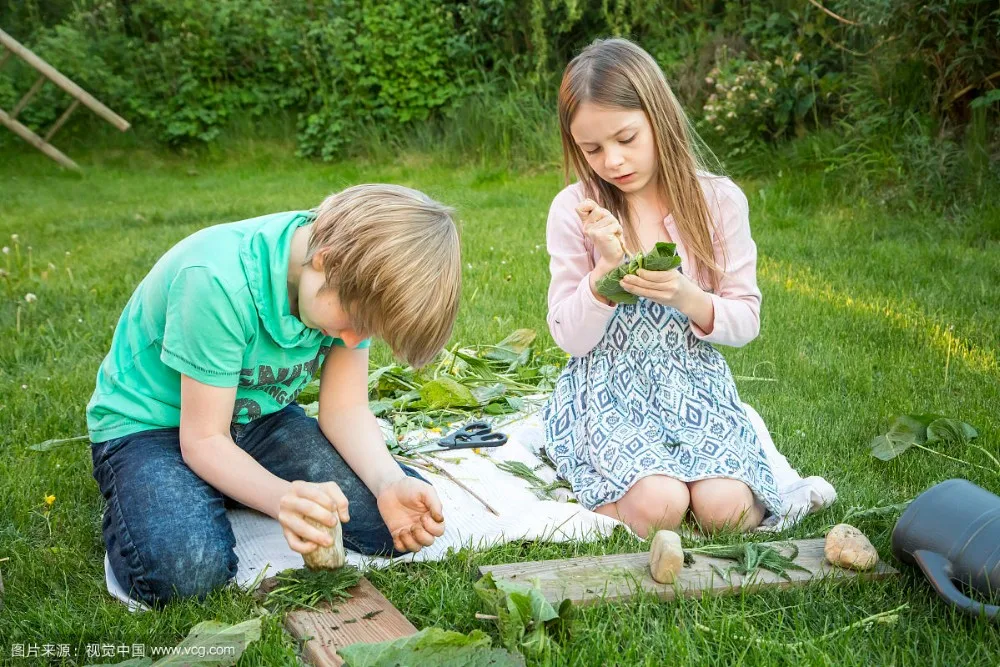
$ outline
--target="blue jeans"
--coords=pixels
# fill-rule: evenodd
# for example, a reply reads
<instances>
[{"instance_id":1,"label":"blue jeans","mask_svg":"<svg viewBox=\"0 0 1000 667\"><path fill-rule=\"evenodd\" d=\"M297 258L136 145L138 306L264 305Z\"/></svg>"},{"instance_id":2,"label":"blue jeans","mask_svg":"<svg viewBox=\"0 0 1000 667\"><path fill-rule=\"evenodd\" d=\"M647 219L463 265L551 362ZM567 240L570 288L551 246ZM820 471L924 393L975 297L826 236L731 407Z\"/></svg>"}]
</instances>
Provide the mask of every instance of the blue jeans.
<instances>
[{"instance_id":1,"label":"blue jeans","mask_svg":"<svg viewBox=\"0 0 1000 667\"><path fill-rule=\"evenodd\" d=\"M238 560L234 552L235 538L225 508L242 506L199 478L182 460L177 427L144 431L92 445L93 474L106 501L103 523L103 536L112 570L119 582L134 597L155 606L177 597L201 597L236 576ZM247 425L231 425L232 440L271 473L287 481L337 482L348 500L351 520L343 525L344 546L367 555L397 556L390 533L379 513L375 497L321 432L317 420L306 415L294 402L279 412L256 419ZM408 476L424 479L413 470L401 465Z\"/></svg>"}]
</instances>

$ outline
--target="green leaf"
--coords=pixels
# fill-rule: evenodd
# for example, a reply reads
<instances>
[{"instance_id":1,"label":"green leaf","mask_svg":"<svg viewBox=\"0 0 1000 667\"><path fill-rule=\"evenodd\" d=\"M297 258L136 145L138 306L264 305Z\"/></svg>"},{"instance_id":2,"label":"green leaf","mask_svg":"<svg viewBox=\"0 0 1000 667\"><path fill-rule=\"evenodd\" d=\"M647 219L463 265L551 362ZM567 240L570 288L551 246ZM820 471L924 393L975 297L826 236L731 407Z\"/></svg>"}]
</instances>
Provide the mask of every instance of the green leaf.
<instances>
[{"instance_id":1,"label":"green leaf","mask_svg":"<svg viewBox=\"0 0 1000 667\"><path fill-rule=\"evenodd\" d=\"M893 459L908 450L915 443L911 440L894 440L883 434L873 439L871 447L871 452L873 456L883 461L888 461Z\"/></svg>"},{"instance_id":2,"label":"green leaf","mask_svg":"<svg viewBox=\"0 0 1000 667\"><path fill-rule=\"evenodd\" d=\"M386 415L393 407L393 401L380 399L381 400L369 401L369 408L376 417L380 417Z\"/></svg>"},{"instance_id":3,"label":"green leaf","mask_svg":"<svg viewBox=\"0 0 1000 667\"><path fill-rule=\"evenodd\" d=\"M29 446L28 449L42 452L49 451L74 442L85 441L89 441L89 435L82 435L69 438L56 439L52 439L39 443L34 444Z\"/></svg>"},{"instance_id":4,"label":"green leaf","mask_svg":"<svg viewBox=\"0 0 1000 667\"><path fill-rule=\"evenodd\" d=\"M947 418L939 418L927 426L927 444L938 442L948 445L963 445L979 436L975 428L968 424L958 420Z\"/></svg>"},{"instance_id":5,"label":"green leaf","mask_svg":"<svg viewBox=\"0 0 1000 667\"><path fill-rule=\"evenodd\" d=\"M477 407L479 402L469 389L452 378L446 377L440 377L424 384L419 391L420 396L430 409L461 407Z\"/></svg>"},{"instance_id":6,"label":"green leaf","mask_svg":"<svg viewBox=\"0 0 1000 667\"><path fill-rule=\"evenodd\" d=\"M471 390L471 393L475 398L477 405L484 406L503 396L506 392L506 386L502 383L498 383L490 386L477 387Z\"/></svg>"},{"instance_id":7,"label":"green leaf","mask_svg":"<svg viewBox=\"0 0 1000 667\"><path fill-rule=\"evenodd\" d=\"M525 328L516 330L494 346L494 350L487 354L485 358L494 359L491 354L498 349L518 355L530 349L538 334L532 329Z\"/></svg>"},{"instance_id":8,"label":"green leaf","mask_svg":"<svg viewBox=\"0 0 1000 667\"><path fill-rule=\"evenodd\" d=\"M430 626L413 635L379 643L369 644L361 643L349 645L336 651L349 667L392 667L433 665L437 667L521 667L525 664L523 658L500 648L493 648L490 637L478 629L467 635Z\"/></svg>"},{"instance_id":9,"label":"green leaf","mask_svg":"<svg viewBox=\"0 0 1000 667\"><path fill-rule=\"evenodd\" d=\"M154 662L154 667L162 667L188 665L196 661L198 665L226 666L235 664L249 644L259 639L261 634L261 618L255 618L238 624L232 625L213 620L201 622L193 627L186 638L178 645L174 654Z\"/></svg>"},{"instance_id":10,"label":"green leaf","mask_svg":"<svg viewBox=\"0 0 1000 667\"><path fill-rule=\"evenodd\" d=\"M655 271L663 271L678 268L681 264L681 259L676 253L676 245L671 243L658 242L648 254L639 253L626 264L622 264L597 281L596 285L598 293L616 303L623 303L634 304L638 302L638 297L622 288L621 279L626 275L635 275L640 268Z\"/></svg>"},{"instance_id":11,"label":"green leaf","mask_svg":"<svg viewBox=\"0 0 1000 667\"><path fill-rule=\"evenodd\" d=\"M906 451L916 444L923 445L927 440L927 427L936 420L941 419L942 415L930 414L898 415L887 432L873 439L871 447L872 456L888 462Z\"/></svg>"},{"instance_id":12,"label":"green leaf","mask_svg":"<svg viewBox=\"0 0 1000 667\"><path fill-rule=\"evenodd\" d=\"M296 401L300 404L312 403L317 401L319 396L319 379L310 382L302 389L296 397Z\"/></svg>"}]
</instances>

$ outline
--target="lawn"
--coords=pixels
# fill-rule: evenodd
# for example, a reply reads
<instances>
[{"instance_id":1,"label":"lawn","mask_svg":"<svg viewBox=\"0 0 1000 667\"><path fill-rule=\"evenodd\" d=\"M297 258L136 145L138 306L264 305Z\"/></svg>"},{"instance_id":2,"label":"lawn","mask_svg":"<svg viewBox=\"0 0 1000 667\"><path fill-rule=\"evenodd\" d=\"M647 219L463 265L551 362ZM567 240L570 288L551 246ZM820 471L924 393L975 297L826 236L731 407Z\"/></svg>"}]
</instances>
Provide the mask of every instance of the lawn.
<instances>
[{"instance_id":1,"label":"lawn","mask_svg":"<svg viewBox=\"0 0 1000 667\"><path fill-rule=\"evenodd\" d=\"M6 150L0 170L0 245L11 248L0 260L8 275L0 281L0 565L7 594L0 615L0 664L31 662L10 657L14 644L69 644L82 665L88 643L174 645L201 619L239 622L260 612L250 595L223 590L202 603L178 603L156 612L132 615L105 593L100 534L101 499L93 480L86 441L39 453L28 448L36 442L86 433L84 410L122 305L156 258L182 237L206 225L316 204L331 191L359 182L388 181L415 187L457 207L463 226L463 296L454 341L493 343L517 327L537 329L541 346L553 345L545 326L547 274L544 234L547 207L563 181L556 165L520 172L474 166L456 167L414 156L388 164L320 164L297 159L284 143L246 142L223 155L188 157L153 152L110 150L82 155L83 176L64 173L31 149ZM741 396L764 416L780 449L804 475L822 475L838 489L839 502L790 531L788 537L808 536L845 516L850 507L872 508L906 501L938 481L961 476L1000 493L1000 475L988 455L971 445L947 449L948 458L915 449L888 463L872 458L868 444L899 413L935 412L965 420L981 432L975 444L995 454L1000 448L1000 259L995 236L968 234L968 228L1000 229L985 213L962 232L930 212L886 210L877 196L847 195L820 170L787 169L776 158L752 178L738 178L750 202L763 300L761 337L743 349L722 349L737 377ZM906 567L897 579L662 603L649 599L583 608L571 639L543 664L996 664L1000 651L998 627L947 608L918 575ZM463 551L440 563L403 566L369 574L370 579L418 628L432 625L465 632L478 628L497 635L490 622L475 619L474 573L480 564L641 550L643 544L621 533L601 542L580 545L514 544L479 552ZM240 665L296 664L296 645L271 616L261 639L244 654ZM885 559L896 514L858 521ZM826 633L905 604L895 623L859 627L821 639ZM389 353L378 345L374 362L385 362Z\"/></svg>"}]
</instances>

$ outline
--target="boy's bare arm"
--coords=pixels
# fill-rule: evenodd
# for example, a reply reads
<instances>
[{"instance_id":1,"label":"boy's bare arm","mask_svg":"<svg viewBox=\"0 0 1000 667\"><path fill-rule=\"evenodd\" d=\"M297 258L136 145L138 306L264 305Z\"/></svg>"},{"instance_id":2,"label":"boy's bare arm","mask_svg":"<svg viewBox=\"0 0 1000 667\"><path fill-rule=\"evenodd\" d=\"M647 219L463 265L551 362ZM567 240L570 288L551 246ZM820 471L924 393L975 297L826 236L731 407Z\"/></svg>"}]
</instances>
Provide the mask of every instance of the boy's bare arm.
<instances>
[{"instance_id":1,"label":"boy's bare arm","mask_svg":"<svg viewBox=\"0 0 1000 667\"><path fill-rule=\"evenodd\" d=\"M181 393L180 443L183 460L197 475L226 495L246 505L277 518L280 498L290 489L291 483L272 474L232 441L230 427L237 388L223 388L206 385L182 374Z\"/></svg>"},{"instance_id":2,"label":"boy's bare arm","mask_svg":"<svg viewBox=\"0 0 1000 667\"><path fill-rule=\"evenodd\" d=\"M180 441L182 457L195 474L229 497L279 520L291 549L307 554L319 545L331 546L330 536L304 520L308 517L328 526L334 526L334 512L341 522L349 521L348 501L336 483L313 483L302 481L286 481L269 472L248 454L237 446L230 436L230 426L237 388L220 388L201 383L182 374Z\"/></svg>"},{"instance_id":3,"label":"boy's bare arm","mask_svg":"<svg viewBox=\"0 0 1000 667\"><path fill-rule=\"evenodd\" d=\"M318 421L323 434L333 443L340 454L377 498L386 486L406 477L384 444L384 439L377 421L368 406L368 379L369 357L368 350L334 347L324 364L321 374Z\"/></svg>"}]
</instances>

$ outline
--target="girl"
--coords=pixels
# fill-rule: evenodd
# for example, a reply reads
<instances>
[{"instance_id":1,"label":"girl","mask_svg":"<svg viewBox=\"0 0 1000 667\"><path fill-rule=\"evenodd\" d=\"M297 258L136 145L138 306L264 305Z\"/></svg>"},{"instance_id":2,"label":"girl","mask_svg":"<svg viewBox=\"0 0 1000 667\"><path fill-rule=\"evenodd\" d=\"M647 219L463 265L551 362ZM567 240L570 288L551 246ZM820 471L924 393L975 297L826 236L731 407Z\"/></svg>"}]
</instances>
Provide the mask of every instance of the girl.
<instances>
[{"instance_id":1,"label":"girl","mask_svg":"<svg viewBox=\"0 0 1000 667\"><path fill-rule=\"evenodd\" d=\"M744 530L758 526L767 511L779 513L780 503L773 473L745 411L724 358L710 343L743 346L758 335L760 296L755 280L756 248L750 234L747 199L731 180L707 173L696 156L687 119L654 59L627 39L597 40L569 63L562 80L558 106L567 181L571 168L580 179L555 197L547 222L547 245L550 255L549 326L555 342L572 355L544 412L547 450L585 507L625 522L642 538L657 528L676 528L690 509L703 530L714 531L726 525ZM630 255L650 250L658 240L676 243L682 269L659 272L642 270L621 282L626 290L639 297L637 305L614 304L598 294L595 283Z\"/></svg>"}]
</instances>

